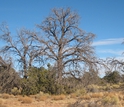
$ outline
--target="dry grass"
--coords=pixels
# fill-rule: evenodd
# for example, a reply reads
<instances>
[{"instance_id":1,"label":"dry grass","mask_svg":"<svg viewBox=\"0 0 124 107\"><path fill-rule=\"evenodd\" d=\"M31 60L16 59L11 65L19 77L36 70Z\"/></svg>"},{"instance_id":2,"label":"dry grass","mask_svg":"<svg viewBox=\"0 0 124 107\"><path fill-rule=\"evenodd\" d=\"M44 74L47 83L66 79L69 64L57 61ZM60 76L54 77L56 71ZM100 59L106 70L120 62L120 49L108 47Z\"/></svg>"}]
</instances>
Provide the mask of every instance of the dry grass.
<instances>
[{"instance_id":1,"label":"dry grass","mask_svg":"<svg viewBox=\"0 0 124 107\"><path fill-rule=\"evenodd\" d=\"M0 107L9 107L6 105L0 105Z\"/></svg>"},{"instance_id":2,"label":"dry grass","mask_svg":"<svg viewBox=\"0 0 124 107\"><path fill-rule=\"evenodd\" d=\"M11 98L11 95L5 93L3 94L2 94L1 98L6 99Z\"/></svg>"},{"instance_id":3,"label":"dry grass","mask_svg":"<svg viewBox=\"0 0 124 107\"><path fill-rule=\"evenodd\" d=\"M3 99L0 99L0 107L8 107L2 103L4 103Z\"/></svg>"},{"instance_id":4,"label":"dry grass","mask_svg":"<svg viewBox=\"0 0 124 107\"><path fill-rule=\"evenodd\" d=\"M116 84L112 85L112 88L120 88L120 85L119 84Z\"/></svg>"},{"instance_id":5,"label":"dry grass","mask_svg":"<svg viewBox=\"0 0 124 107\"><path fill-rule=\"evenodd\" d=\"M91 98L92 97L88 94L86 95L80 96L80 99L86 100L90 100Z\"/></svg>"},{"instance_id":6,"label":"dry grass","mask_svg":"<svg viewBox=\"0 0 124 107\"><path fill-rule=\"evenodd\" d=\"M102 93L93 93L89 96L91 96L91 98L101 98L105 95Z\"/></svg>"},{"instance_id":7,"label":"dry grass","mask_svg":"<svg viewBox=\"0 0 124 107\"><path fill-rule=\"evenodd\" d=\"M23 96L17 96L18 100L18 101L22 101L23 100Z\"/></svg>"},{"instance_id":8,"label":"dry grass","mask_svg":"<svg viewBox=\"0 0 124 107\"><path fill-rule=\"evenodd\" d=\"M122 107L124 107L124 100L123 100L119 103L121 103Z\"/></svg>"},{"instance_id":9,"label":"dry grass","mask_svg":"<svg viewBox=\"0 0 124 107\"><path fill-rule=\"evenodd\" d=\"M101 102L105 105L108 104L116 105L120 103L119 98L119 97L118 93L115 92L107 93L108 92L104 93L104 97Z\"/></svg>"},{"instance_id":10,"label":"dry grass","mask_svg":"<svg viewBox=\"0 0 124 107\"><path fill-rule=\"evenodd\" d=\"M3 100L1 98L0 100L0 105L4 104L3 103Z\"/></svg>"},{"instance_id":11,"label":"dry grass","mask_svg":"<svg viewBox=\"0 0 124 107\"><path fill-rule=\"evenodd\" d=\"M56 95L52 96L52 100L63 100L67 97L66 96L62 94L60 95Z\"/></svg>"},{"instance_id":12,"label":"dry grass","mask_svg":"<svg viewBox=\"0 0 124 107\"><path fill-rule=\"evenodd\" d=\"M113 96L113 97L108 96L104 98L103 97L102 102L104 105L109 104L115 105L119 104L119 100L117 96Z\"/></svg>"},{"instance_id":13,"label":"dry grass","mask_svg":"<svg viewBox=\"0 0 124 107\"><path fill-rule=\"evenodd\" d=\"M46 101L49 97L50 99L50 95L49 94L39 93L39 94L31 96L31 97L36 99L38 101Z\"/></svg>"},{"instance_id":14,"label":"dry grass","mask_svg":"<svg viewBox=\"0 0 124 107\"><path fill-rule=\"evenodd\" d=\"M77 96L77 94L76 93L72 93L70 96L70 98L76 98Z\"/></svg>"},{"instance_id":15,"label":"dry grass","mask_svg":"<svg viewBox=\"0 0 124 107\"><path fill-rule=\"evenodd\" d=\"M30 95L30 98L37 98L37 95Z\"/></svg>"},{"instance_id":16,"label":"dry grass","mask_svg":"<svg viewBox=\"0 0 124 107\"><path fill-rule=\"evenodd\" d=\"M52 95L45 94L41 92L40 93L36 95L32 95L29 97L26 96L24 97L20 95L13 96L8 94L1 94L0 97L0 107L28 107L26 106L33 107L124 107L124 91L121 91L117 89L116 90L112 90L112 92L108 91L100 92L95 92L85 93L85 91L83 90L79 90L74 93L71 94L67 96L62 94L62 95ZM76 101L79 101L79 105L78 106L74 106L74 105Z\"/></svg>"},{"instance_id":17,"label":"dry grass","mask_svg":"<svg viewBox=\"0 0 124 107\"><path fill-rule=\"evenodd\" d=\"M32 98L25 96L27 97L20 97L19 96L18 101L21 101L23 103L28 103L28 104L32 103Z\"/></svg>"},{"instance_id":18,"label":"dry grass","mask_svg":"<svg viewBox=\"0 0 124 107\"><path fill-rule=\"evenodd\" d=\"M115 97L113 96L118 96L120 94L116 92L106 92L105 91L104 96Z\"/></svg>"},{"instance_id":19,"label":"dry grass","mask_svg":"<svg viewBox=\"0 0 124 107\"><path fill-rule=\"evenodd\" d=\"M44 96L40 96L35 99L38 101L45 101L49 98L47 96L43 95Z\"/></svg>"},{"instance_id":20,"label":"dry grass","mask_svg":"<svg viewBox=\"0 0 124 107\"><path fill-rule=\"evenodd\" d=\"M82 88L82 89L77 90L75 93L77 96L78 97L86 94L86 89Z\"/></svg>"}]
</instances>

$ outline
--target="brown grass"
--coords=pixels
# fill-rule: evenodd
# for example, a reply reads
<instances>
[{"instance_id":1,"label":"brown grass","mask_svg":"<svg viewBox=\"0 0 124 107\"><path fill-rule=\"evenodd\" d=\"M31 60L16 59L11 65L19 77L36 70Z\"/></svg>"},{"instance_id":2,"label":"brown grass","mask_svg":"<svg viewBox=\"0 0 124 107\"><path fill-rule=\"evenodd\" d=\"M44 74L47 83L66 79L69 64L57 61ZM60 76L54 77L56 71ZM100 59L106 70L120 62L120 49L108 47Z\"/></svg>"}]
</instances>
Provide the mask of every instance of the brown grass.
<instances>
[{"instance_id":1,"label":"brown grass","mask_svg":"<svg viewBox=\"0 0 124 107\"><path fill-rule=\"evenodd\" d=\"M0 107L8 107L2 103L4 103L3 99L0 99Z\"/></svg>"},{"instance_id":2,"label":"brown grass","mask_svg":"<svg viewBox=\"0 0 124 107\"><path fill-rule=\"evenodd\" d=\"M70 98L76 98L77 96L77 94L76 93L72 93L70 96Z\"/></svg>"},{"instance_id":3,"label":"brown grass","mask_svg":"<svg viewBox=\"0 0 124 107\"><path fill-rule=\"evenodd\" d=\"M91 98L92 97L88 94L86 95L80 96L81 99L86 100L90 100Z\"/></svg>"},{"instance_id":4,"label":"brown grass","mask_svg":"<svg viewBox=\"0 0 124 107\"><path fill-rule=\"evenodd\" d=\"M120 85L119 84L116 84L112 85L112 88L120 88Z\"/></svg>"},{"instance_id":5,"label":"brown grass","mask_svg":"<svg viewBox=\"0 0 124 107\"><path fill-rule=\"evenodd\" d=\"M52 100L63 100L67 97L66 96L62 94L60 95L56 95L52 96Z\"/></svg>"},{"instance_id":6,"label":"brown grass","mask_svg":"<svg viewBox=\"0 0 124 107\"><path fill-rule=\"evenodd\" d=\"M49 98L48 97L44 95L45 96L41 96L37 97L37 101L45 101Z\"/></svg>"},{"instance_id":7,"label":"brown grass","mask_svg":"<svg viewBox=\"0 0 124 107\"><path fill-rule=\"evenodd\" d=\"M31 95L30 97L26 96L24 97L20 95L13 96L8 94L1 94L0 103L0 107L28 107L26 106L33 107L124 107L124 91L113 90L112 92L104 92L88 93L82 94L79 96L78 97L76 92L72 94L68 95L67 96L62 94L63 95L50 95L42 93L35 95ZM78 102L79 100L79 105L77 106L73 106ZM77 92L81 93L80 91Z\"/></svg>"},{"instance_id":8,"label":"brown grass","mask_svg":"<svg viewBox=\"0 0 124 107\"><path fill-rule=\"evenodd\" d=\"M102 93L93 93L89 96L91 96L91 98L102 98L104 94Z\"/></svg>"},{"instance_id":9,"label":"brown grass","mask_svg":"<svg viewBox=\"0 0 124 107\"><path fill-rule=\"evenodd\" d=\"M109 96L105 97L102 101L102 102L104 105L109 104L116 105L120 102L119 101L118 97L114 96L116 97L110 97Z\"/></svg>"},{"instance_id":10,"label":"brown grass","mask_svg":"<svg viewBox=\"0 0 124 107\"><path fill-rule=\"evenodd\" d=\"M6 105L0 105L0 107L9 107Z\"/></svg>"},{"instance_id":11,"label":"brown grass","mask_svg":"<svg viewBox=\"0 0 124 107\"><path fill-rule=\"evenodd\" d=\"M21 101L23 103L29 103L27 104L32 103L32 98L25 96L27 97L20 97L19 96L18 101Z\"/></svg>"},{"instance_id":12,"label":"brown grass","mask_svg":"<svg viewBox=\"0 0 124 107\"><path fill-rule=\"evenodd\" d=\"M106 92L105 91L104 96L115 97L113 96L118 96L119 93L115 92Z\"/></svg>"},{"instance_id":13,"label":"brown grass","mask_svg":"<svg viewBox=\"0 0 124 107\"><path fill-rule=\"evenodd\" d=\"M0 105L4 104L3 103L3 100L1 98L0 100Z\"/></svg>"},{"instance_id":14,"label":"brown grass","mask_svg":"<svg viewBox=\"0 0 124 107\"><path fill-rule=\"evenodd\" d=\"M5 99L7 99L11 97L11 95L7 94L3 93L5 94L2 94L2 98Z\"/></svg>"},{"instance_id":15,"label":"brown grass","mask_svg":"<svg viewBox=\"0 0 124 107\"><path fill-rule=\"evenodd\" d=\"M40 101L44 101L48 99L49 97L50 99L50 95L48 94L40 94L42 93L38 94L30 97L37 99L35 100Z\"/></svg>"},{"instance_id":16,"label":"brown grass","mask_svg":"<svg viewBox=\"0 0 124 107\"><path fill-rule=\"evenodd\" d=\"M116 105L119 104L119 98L117 94L118 93L106 93L104 98L102 99L102 103L105 104L112 104Z\"/></svg>"}]
</instances>

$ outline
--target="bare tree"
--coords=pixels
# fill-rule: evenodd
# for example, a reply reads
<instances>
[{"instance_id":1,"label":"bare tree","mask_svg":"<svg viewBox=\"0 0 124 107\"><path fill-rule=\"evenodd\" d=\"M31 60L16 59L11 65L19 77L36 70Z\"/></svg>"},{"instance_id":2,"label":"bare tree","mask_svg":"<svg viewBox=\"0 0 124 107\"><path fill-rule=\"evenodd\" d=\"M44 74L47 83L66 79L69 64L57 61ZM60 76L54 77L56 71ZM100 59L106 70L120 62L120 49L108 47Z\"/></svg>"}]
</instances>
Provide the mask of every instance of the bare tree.
<instances>
[{"instance_id":1,"label":"bare tree","mask_svg":"<svg viewBox=\"0 0 124 107\"><path fill-rule=\"evenodd\" d=\"M104 60L98 61L102 63L99 64L103 65L104 68L107 74L108 71L108 74L114 71L123 71L123 68L124 64L123 60L124 59L120 60L116 58L107 58Z\"/></svg>"},{"instance_id":2,"label":"bare tree","mask_svg":"<svg viewBox=\"0 0 124 107\"><path fill-rule=\"evenodd\" d=\"M17 36L12 36L9 30L7 25L6 24L2 24L0 28L0 31L3 33L0 35L2 40L6 43L1 50L2 53L7 53L7 52L12 55L13 58L16 59L16 60L20 66L20 69L23 73L23 75L26 79L27 77L27 71L32 65L36 58L42 53L41 47L41 45L39 50L39 48L34 41L33 38L30 38L33 33L33 32L30 31L25 29L21 29L21 30L17 32Z\"/></svg>"},{"instance_id":3,"label":"bare tree","mask_svg":"<svg viewBox=\"0 0 124 107\"><path fill-rule=\"evenodd\" d=\"M79 17L77 13L70 10L70 8L64 9L65 8L60 8L58 9L53 9L52 12L41 24L37 25L38 29L39 27L42 32L42 35L33 35L35 39L45 46L46 47L45 54L46 57L51 60L51 63L54 63L56 66L57 76L57 80L60 84L62 81L62 77L63 79L64 74L68 74L73 76L78 77L81 72L83 67L86 65L90 66L93 64L94 56L94 51L92 46L91 45L92 42L95 36L94 34L85 32L79 28Z\"/></svg>"}]
</instances>

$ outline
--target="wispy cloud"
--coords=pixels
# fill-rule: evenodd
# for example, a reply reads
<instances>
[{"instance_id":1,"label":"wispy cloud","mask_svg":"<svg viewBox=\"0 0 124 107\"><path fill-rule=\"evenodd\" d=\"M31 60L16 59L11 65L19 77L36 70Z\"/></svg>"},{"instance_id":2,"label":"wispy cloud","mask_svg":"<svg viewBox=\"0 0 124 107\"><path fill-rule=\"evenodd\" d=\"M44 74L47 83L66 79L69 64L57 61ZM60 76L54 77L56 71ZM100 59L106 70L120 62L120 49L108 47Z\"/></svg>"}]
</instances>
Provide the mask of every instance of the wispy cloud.
<instances>
[{"instance_id":1,"label":"wispy cloud","mask_svg":"<svg viewBox=\"0 0 124 107\"><path fill-rule=\"evenodd\" d=\"M109 38L111 39L106 39L98 41L93 42L93 44L91 45L96 46L107 45L120 44L124 41L124 38Z\"/></svg>"},{"instance_id":2,"label":"wispy cloud","mask_svg":"<svg viewBox=\"0 0 124 107\"><path fill-rule=\"evenodd\" d=\"M117 55L122 55L124 51L124 50L116 50L118 51L110 49L105 49L107 50L98 50L99 53L104 53Z\"/></svg>"}]
</instances>

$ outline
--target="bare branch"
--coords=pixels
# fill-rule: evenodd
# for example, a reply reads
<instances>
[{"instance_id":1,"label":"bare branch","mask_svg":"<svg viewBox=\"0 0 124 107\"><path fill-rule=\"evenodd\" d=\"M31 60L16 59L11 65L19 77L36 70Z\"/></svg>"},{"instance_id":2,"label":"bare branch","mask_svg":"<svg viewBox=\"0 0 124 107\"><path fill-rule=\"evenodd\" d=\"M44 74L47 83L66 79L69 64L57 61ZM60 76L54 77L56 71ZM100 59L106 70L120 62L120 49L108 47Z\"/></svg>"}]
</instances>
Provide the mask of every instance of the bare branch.
<instances>
[{"instance_id":1,"label":"bare branch","mask_svg":"<svg viewBox=\"0 0 124 107\"><path fill-rule=\"evenodd\" d=\"M56 64L57 68L57 70L58 80L61 81L62 79L63 73L64 73L71 70L68 69L70 68L69 66L70 64L74 64L73 70L70 71L75 72L77 72L79 66L84 63L88 64L90 67L93 63L92 64L92 60L94 56L94 51L92 46L91 45L93 38L94 40L95 35L91 33L86 33L78 27L79 18L78 14L75 12L73 12L69 9L71 8L63 9L65 8L60 8L58 9L53 9L51 14L39 25L36 26L41 29L43 33L41 36L37 35L33 36L35 39L46 47L45 54L46 57L53 60L53 63ZM77 66L78 64L78 68ZM72 68L72 65L71 66Z\"/></svg>"}]
</instances>

